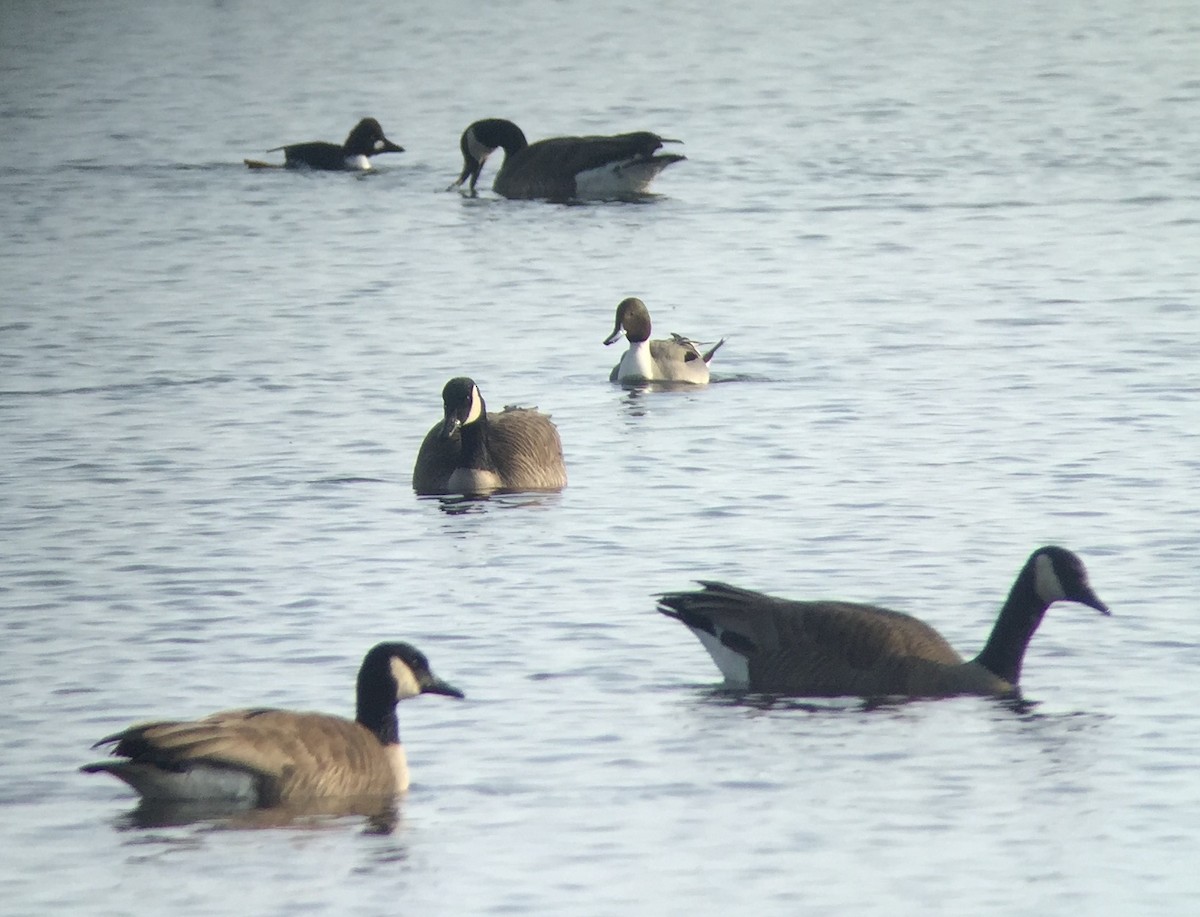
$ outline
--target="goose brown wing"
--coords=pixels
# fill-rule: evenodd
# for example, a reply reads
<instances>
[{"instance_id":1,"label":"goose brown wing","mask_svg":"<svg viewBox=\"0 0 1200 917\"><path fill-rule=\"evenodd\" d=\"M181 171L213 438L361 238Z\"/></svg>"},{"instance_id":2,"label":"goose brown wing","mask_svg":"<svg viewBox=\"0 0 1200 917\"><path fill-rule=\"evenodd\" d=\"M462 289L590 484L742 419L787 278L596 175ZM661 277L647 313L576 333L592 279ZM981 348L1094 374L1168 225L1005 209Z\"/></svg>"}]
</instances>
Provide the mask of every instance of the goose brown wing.
<instances>
[{"instance_id":1,"label":"goose brown wing","mask_svg":"<svg viewBox=\"0 0 1200 917\"><path fill-rule=\"evenodd\" d=\"M663 596L662 603L686 624L708 630L748 658L751 687L761 690L824 696L926 693L919 686L947 666L961 666L961 656L931 627L907 615L868 605L830 601L805 602L780 599L720 583L704 582L704 591Z\"/></svg>"},{"instance_id":2,"label":"goose brown wing","mask_svg":"<svg viewBox=\"0 0 1200 917\"><path fill-rule=\"evenodd\" d=\"M262 778L261 789L265 802L323 796L383 794L393 791L394 778L381 744L369 731L351 720L326 715L275 710L241 710L218 713L200 720L184 722L156 722L133 727L102 742L117 740L115 755L170 769L201 763L247 771Z\"/></svg>"},{"instance_id":3,"label":"goose brown wing","mask_svg":"<svg viewBox=\"0 0 1200 917\"><path fill-rule=\"evenodd\" d=\"M643 131L607 136L589 136L551 139L534 145L538 146L545 145L556 151L556 156L569 161L576 172L582 171L632 159L649 159L662 147L664 140L657 134ZM561 152L564 147L567 152Z\"/></svg>"},{"instance_id":4,"label":"goose brown wing","mask_svg":"<svg viewBox=\"0 0 1200 917\"><path fill-rule=\"evenodd\" d=\"M489 412L488 450L505 487L517 490L558 490L566 486L567 478L560 437L550 417L531 408L506 407L501 413Z\"/></svg>"}]
</instances>

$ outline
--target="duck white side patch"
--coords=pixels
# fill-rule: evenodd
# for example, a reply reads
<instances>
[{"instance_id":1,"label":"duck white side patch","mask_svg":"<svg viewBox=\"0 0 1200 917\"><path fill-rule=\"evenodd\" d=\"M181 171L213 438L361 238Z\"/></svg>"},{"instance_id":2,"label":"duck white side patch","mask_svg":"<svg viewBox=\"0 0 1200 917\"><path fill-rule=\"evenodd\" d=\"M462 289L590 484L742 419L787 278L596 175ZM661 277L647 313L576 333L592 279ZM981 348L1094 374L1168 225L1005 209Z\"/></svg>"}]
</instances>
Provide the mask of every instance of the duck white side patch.
<instances>
[{"instance_id":1,"label":"duck white side patch","mask_svg":"<svg viewBox=\"0 0 1200 917\"><path fill-rule=\"evenodd\" d=\"M393 656L390 661L390 667L391 673L397 685L397 699L401 700L414 697L422 693L419 682L409 666L400 658Z\"/></svg>"},{"instance_id":2,"label":"duck white side patch","mask_svg":"<svg viewBox=\"0 0 1200 917\"><path fill-rule=\"evenodd\" d=\"M369 158L365 155L360 154L358 155L346 157L344 161L346 168L352 170L371 170L372 168Z\"/></svg>"},{"instance_id":3,"label":"duck white side patch","mask_svg":"<svg viewBox=\"0 0 1200 917\"><path fill-rule=\"evenodd\" d=\"M1047 555L1043 553L1037 556L1034 563L1035 569L1035 590L1038 596L1048 605L1056 601L1066 598L1066 592L1054 569L1053 563Z\"/></svg>"},{"instance_id":4,"label":"duck white side patch","mask_svg":"<svg viewBox=\"0 0 1200 917\"><path fill-rule=\"evenodd\" d=\"M719 638L704 630L689 627L709 653L729 685L741 688L748 688L750 684L748 658L720 642Z\"/></svg>"}]
</instances>

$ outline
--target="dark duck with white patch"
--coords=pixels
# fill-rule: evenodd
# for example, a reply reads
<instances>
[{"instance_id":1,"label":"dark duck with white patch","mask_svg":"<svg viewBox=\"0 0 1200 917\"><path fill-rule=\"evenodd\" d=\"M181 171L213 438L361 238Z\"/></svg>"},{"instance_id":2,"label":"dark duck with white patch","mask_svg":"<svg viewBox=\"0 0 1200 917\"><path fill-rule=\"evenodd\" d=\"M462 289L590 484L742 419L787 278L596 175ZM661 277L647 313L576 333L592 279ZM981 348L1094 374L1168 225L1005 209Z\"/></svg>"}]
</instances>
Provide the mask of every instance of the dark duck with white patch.
<instances>
[{"instance_id":1,"label":"dark duck with white patch","mask_svg":"<svg viewBox=\"0 0 1200 917\"><path fill-rule=\"evenodd\" d=\"M284 168L330 171L358 171L371 169L370 157L384 153L403 152L404 148L390 141L384 134L379 122L373 118L364 118L353 129L342 145L321 141L302 143L273 148L267 152L283 151L285 155ZM251 168L275 168L272 164L246 159L245 164Z\"/></svg>"}]
</instances>

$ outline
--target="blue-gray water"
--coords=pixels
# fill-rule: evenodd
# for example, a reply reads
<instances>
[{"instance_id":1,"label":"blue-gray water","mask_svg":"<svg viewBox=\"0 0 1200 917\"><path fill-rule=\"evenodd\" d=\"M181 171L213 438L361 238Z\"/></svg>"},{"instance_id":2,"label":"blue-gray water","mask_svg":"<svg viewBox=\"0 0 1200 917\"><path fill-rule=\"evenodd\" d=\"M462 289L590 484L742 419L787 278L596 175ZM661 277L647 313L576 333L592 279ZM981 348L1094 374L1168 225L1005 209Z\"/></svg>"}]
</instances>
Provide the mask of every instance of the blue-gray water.
<instances>
[{"instance_id":1,"label":"blue-gray water","mask_svg":"<svg viewBox=\"0 0 1200 917\"><path fill-rule=\"evenodd\" d=\"M1200 898L1200 724L1195 709L1200 530L1200 10L1194 3L987 4L547 3L14 3L0 7L0 676L5 753L0 758L0 901L6 914L250 913L605 914L1193 913ZM114 780L78 774L93 740L135 720L262 703L350 714L354 672L365 648L382 638L411 639L469 699L422 698L399 709L415 780L392 834L369 834L358 819L257 831L131 826L132 792ZM792 596L871 600L920 615L972 654L1026 555L1045 542L1079 551L1113 618L1067 603L1051 609L1025 663L1026 713L976 698L888 707L739 700L716 691L717 669L685 629L653 612L652 594L712 577ZM443 193L460 168L457 137L472 119L509 116L531 137L648 129L684 140L688 161L665 172L651 204L564 207ZM468 373L493 405L535 403L557 419L572 481L560 496L480 502L457 514L409 492L410 465L449 376ZM605 382L618 354L600 345L623 296L645 299L660 331L730 339L713 364L719 383L697 392L632 394ZM282 143L341 138L365 114L408 149L366 176L247 171L240 160Z\"/></svg>"}]
</instances>

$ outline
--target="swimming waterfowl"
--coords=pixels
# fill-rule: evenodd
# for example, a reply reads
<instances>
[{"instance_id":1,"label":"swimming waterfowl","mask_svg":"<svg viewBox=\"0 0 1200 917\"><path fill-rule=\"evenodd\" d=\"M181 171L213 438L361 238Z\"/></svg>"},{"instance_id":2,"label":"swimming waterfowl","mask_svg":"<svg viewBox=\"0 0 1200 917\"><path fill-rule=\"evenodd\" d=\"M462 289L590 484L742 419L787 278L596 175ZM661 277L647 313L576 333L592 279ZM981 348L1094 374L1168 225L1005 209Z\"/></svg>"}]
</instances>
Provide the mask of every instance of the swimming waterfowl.
<instances>
[{"instance_id":1,"label":"swimming waterfowl","mask_svg":"<svg viewBox=\"0 0 1200 917\"><path fill-rule=\"evenodd\" d=\"M396 709L397 701L428 693L463 698L462 692L434 675L424 654L405 642L383 642L372 648L365 656L357 676L356 720L329 715L273 709L230 710L192 721L161 721L136 725L100 740L94 747L112 744L117 759L92 763L80 769L87 773L108 772L127 783L147 800L169 802L234 801L250 807L264 807L328 797L384 796L405 791L410 783L405 751L400 742Z\"/></svg>"},{"instance_id":2,"label":"swimming waterfowl","mask_svg":"<svg viewBox=\"0 0 1200 917\"><path fill-rule=\"evenodd\" d=\"M685 624L699 638L733 688L803 696L887 696L1016 695L1025 651L1048 606L1059 599L1082 603L1106 615L1110 611L1090 587L1083 563L1074 553L1060 547L1046 546L1033 552L1019 574L982 651L972 661L965 661L936 630L916 618L883 608L837 601L792 601L711 581L702 581L703 591L665 594L659 598L658 611Z\"/></svg>"},{"instance_id":3,"label":"swimming waterfowl","mask_svg":"<svg viewBox=\"0 0 1200 917\"><path fill-rule=\"evenodd\" d=\"M320 141L296 144L273 148L267 152L283 150L285 157L284 167L334 171L371 169L370 157L383 153L405 151L402 147L387 139L378 121L373 118L363 118L352 130L342 145ZM251 168L275 168L269 163L246 159L245 164Z\"/></svg>"},{"instance_id":4,"label":"swimming waterfowl","mask_svg":"<svg viewBox=\"0 0 1200 917\"><path fill-rule=\"evenodd\" d=\"M581 136L549 138L529 144L520 127L505 119L485 119L474 122L463 133L460 144L464 165L460 176L447 190L460 186L469 179L469 192L475 194L476 184L487 158L498 148L504 148L505 158L492 186L495 192L510 199L546 199L560 201L575 199L615 199L645 194L652 180L667 166L687 158L680 154L656 154L665 143L680 143L649 132L637 132L611 136Z\"/></svg>"},{"instance_id":5,"label":"swimming waterfowl","mask_svg":"<svg viewBox=\"0 0 1200 917\"><path fill-rule=\"evenodd\" d=\"M459 377L448 381L443 390L444 419L427 432L418 454L413 473L413 488L419 494L481 494L499 490L514 491L558 491L567 485L567 479L560 438L556 428L548 416L532 408L507 407L501 412L488 412L478 387L471 378Z\"/></svg>"},{"instance_id":6,"label":"swimming waterfowl","mask_svg":"<svg viewBox=\"0 0 1200 917\"><path fill-rule=\"evenodd\" d=\"M623 300L617 307L614 331L603 343L609 345L619 340L623 332L630 345L610 374L610 382L635 383L662 381L707 384L710 378L709 362L725 341L722 337L708 352L701 353L694 341L674 333L670 339L650 340L651 322L647 307L640 299L631 297Z\"/></svg>"}]
</instances>

